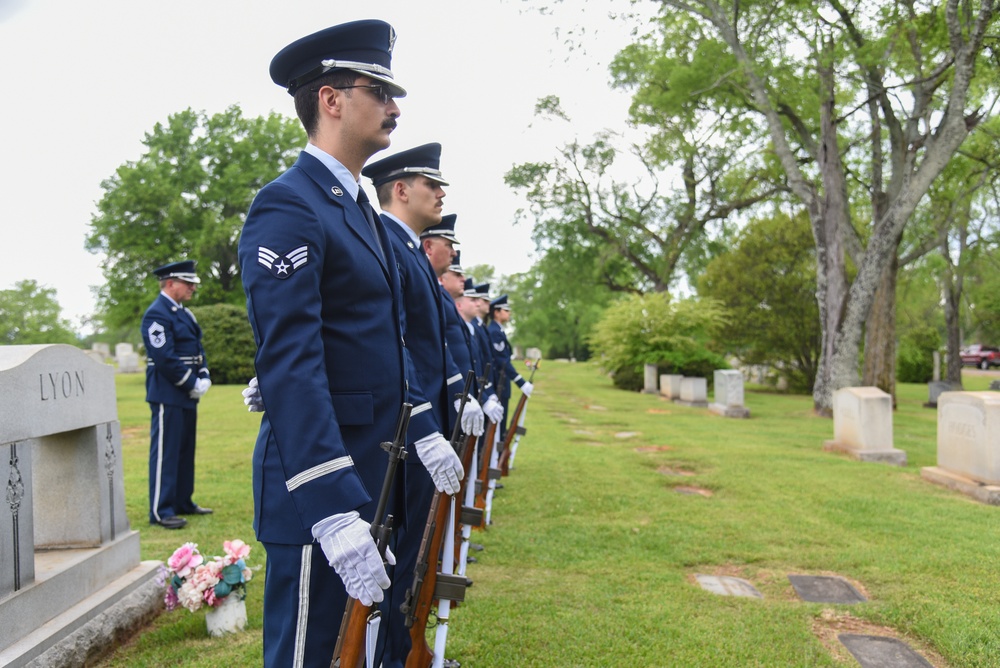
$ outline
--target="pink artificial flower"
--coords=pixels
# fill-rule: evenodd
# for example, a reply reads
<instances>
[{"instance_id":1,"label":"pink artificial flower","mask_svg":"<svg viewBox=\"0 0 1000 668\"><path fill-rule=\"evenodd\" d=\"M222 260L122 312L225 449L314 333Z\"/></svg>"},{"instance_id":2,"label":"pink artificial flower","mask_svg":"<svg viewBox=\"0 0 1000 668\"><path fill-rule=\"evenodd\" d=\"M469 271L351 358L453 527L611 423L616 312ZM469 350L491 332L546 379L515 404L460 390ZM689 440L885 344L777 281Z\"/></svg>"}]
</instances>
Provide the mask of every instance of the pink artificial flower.
<instances>
[{"instance_id":1,"label":"pink artificial flower","mask_svg":"<svg viewBox=\"0 0 1000 668\"><path fill-rule=\"evenodd\" d=\"M203 596L205 603L210 606L215 607L221 604L222 599L216 598L214 586L207 588L204 593Z\"/></svg>"},{"instance_id":2,"label":"pink artificial flower","mask_svg":"<svg viewBox=\"0 0 1000 668\"><path fill-rule=\"evenodd\" d=\"M251 548L240 539L236 539L232 541L224 541L224 549L230 560L227 561L227 565L236 563L240 559L247 557Z\"/></svg>"},{"instance_id":3,"label":"pink artificial flower","mask_svg":"<svg viewBox=\"0 0 1000 668\"><path fill-rule=\"evenodd\" d=\"M203 602L202 593L195 587L193 583L189 581L184 583L178 592L178 597L180 604L191 612L195 612L202 606Z\"/></svg>"},{"instance_id":4,"label":"pink artificial flower","mask_svg":"<svg viewBox=\"0 0 1000 668\"><path fill-rule=\"evenodd\" d=\"M197 544L188 542L181 546L172 554L167 563L169 568L177 575L182 578L188 577L194 568L198 567L203 561L203 557L198 553Z\"/></svg>"}]
</instances>

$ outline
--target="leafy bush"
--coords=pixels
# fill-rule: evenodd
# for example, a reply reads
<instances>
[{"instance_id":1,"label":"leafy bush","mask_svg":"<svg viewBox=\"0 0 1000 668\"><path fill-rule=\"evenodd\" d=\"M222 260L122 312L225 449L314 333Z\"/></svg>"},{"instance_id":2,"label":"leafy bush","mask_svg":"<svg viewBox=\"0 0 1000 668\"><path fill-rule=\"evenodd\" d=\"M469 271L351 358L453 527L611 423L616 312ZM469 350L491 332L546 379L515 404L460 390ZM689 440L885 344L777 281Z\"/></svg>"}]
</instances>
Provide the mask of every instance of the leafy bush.
<instances>
[{"instance_id":1,"label":"leafy bush","mask_svg":"<svg viewBox=\"0 0 1000 668\"><path fill-rule=\"evenodd\" d=\"M925 383L931 381L933 377L933 352L939 349L941 344L940 334L935 328L927 326L909 330L901 339L897 353L897 363L896 378L898 382L917 383Z\"/></svg>"},{"instance_id":2,"label":"leafy bush","mask_svg":"<svg viewBox=\"0 0 1000 668\"><path fill-rule=\"evenodd\" d=\"M637 390L643 387L643 368L645 364L656 364L660 373L706 378L711 382L714 370L730 368L723 356L717 349L715 338L728 319L724 309L717 301L707 299L672 302L668 293L632 296L611 305L595 327L589 342L604 369L612 373L615 385L624 389Z\"/></svg>"},{"instance_id":3,"label":"leafy bush","mask_svg":"<svg viewBox=\"0 0 1000 668\"><path fill-rule=\"evenodd\" d=\"M216 384L245 384L255 375L254 362L256 347L251 328L244 308L228 304L220 303L192 308L203 332L203 345L205 349L212 381Z\"/></svg>"}]
</instances>

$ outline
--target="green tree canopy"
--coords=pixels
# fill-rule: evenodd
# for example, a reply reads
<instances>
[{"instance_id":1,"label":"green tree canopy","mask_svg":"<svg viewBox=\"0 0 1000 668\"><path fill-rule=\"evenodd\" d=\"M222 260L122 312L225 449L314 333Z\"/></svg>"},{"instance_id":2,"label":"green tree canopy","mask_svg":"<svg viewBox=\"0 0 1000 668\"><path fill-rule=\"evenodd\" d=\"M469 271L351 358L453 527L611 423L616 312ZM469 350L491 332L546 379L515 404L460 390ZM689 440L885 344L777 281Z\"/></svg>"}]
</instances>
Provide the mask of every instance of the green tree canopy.
<instances>
[{"instance_id":1,"label":"green tree canopy","mask_svg":"<svg viewBox=\"0 0 1000 668\"><path fill-rule=\"evenodd\" d=\"M77 339L69 322L61 317L61 308L56 298L56 292L54 288L39 286L35 280L24 280L16 283L12 289L0 290L0 344L14 345L60 343L77 344Z\"/></svg>"},{"instance_id":2,"label":"green tree canopy","mask_svg":"<svg viewBox=\"0 0 1000 668\"><path fill-rule=\"evenodd\" d=\"M822 348L818 309L816 301L815 251L808 219L803 213L794 218L779 213L771 217L754 220L743 229L732 250L714 259L698 281L699 294L716 299L727 307L731 317L722 333L728 349L744 363L775 366L795 390L812 390Z\"/></svg>"},{"instance_id":3,"label":"green tree canopy","mask_svg":"<svg viewBox=\"0 0 1000 668\"><path fill-rule=\"evenodd\" d=\"M196 299L199 304L223 303L242 304L244 300L236 252L238 237L255 192L290 166L305 143L305 134L298 122L271 112L267 117L245 118L237 105L212 116L189 109L170 116L165 124L157 123L142 141L147 150L138 161L126 163L101 184L104 191L85 246L92 252L106 254L104 273L107 282L98 292L98 306L107 327L135 324L158 290L151 270L157 266L184 258L196 260L202 281Z\"/></svg>"},{"instance_id":4,"label":"green tree canopy","mask_svg":"<svg viewBox=\"0 0 1000 668\"><path fill-rule=\"evenodd\" d=\"M729 368L723 357L719 337L728 320L725 308L718 302L709 298L673 301L668 293L660 292L625 297L611 305L596 324L590 338L591 349L603 368L611 373L629 378L641 373L644 364L656 364L662 372L710 378L714 369Z\"/></svg>"}]
</instances>

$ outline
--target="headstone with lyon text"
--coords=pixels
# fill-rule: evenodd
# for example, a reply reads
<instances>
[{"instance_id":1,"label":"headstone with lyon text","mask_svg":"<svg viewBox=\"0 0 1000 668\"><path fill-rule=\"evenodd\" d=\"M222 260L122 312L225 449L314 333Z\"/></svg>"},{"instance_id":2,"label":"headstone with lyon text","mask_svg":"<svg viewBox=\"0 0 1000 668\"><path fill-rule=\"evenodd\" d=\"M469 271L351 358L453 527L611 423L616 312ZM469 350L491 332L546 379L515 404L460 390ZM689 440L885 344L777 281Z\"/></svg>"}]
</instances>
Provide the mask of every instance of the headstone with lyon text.
<instances>
[{"instance_id":1,"label":"headstone with lyon text","mask_svg":"<svg viewBox=\"0 0 1000 668\"><path fill-rule=\"evenodd\" d=\"M660 395L671 400L675 400L680 398L680 387L683 376L675 374L662 374L660 377Z\"/></svg>"},{"instance_id":2,"label":"headstone with lyon text","mask_svg":"<svg viewBox=\"0 0 1000 668\"><path fill-rule=\"evenodd\" d=\"M876 387L848 387L834 392L833 405L834 439L824 443L824 450L844 453L861 461L878 462L901 466L906 465L906 453L893 447L892 403L890 395Z\"/></svg>"},{"instance_id":3,"label":"headstone with lyon text","mask_svg":"<svg viewBox=\"0 0 1000 668\"><path fill-rule=\"evenodd\" d=\"M117 413L113 367L96 362L78 348L66 345L37 345L29 346L0 346L0 394L5 402L0 417L0 485L6 486L6 495L0 498L0 637L0 666L83 665L124 629L131 629L159 607L162 589L154 581L160 562L140 562L139 533L130 529L125 507L121 436Z\"/></svg>"},{"instance_id":4,"label":"headstone with lyon text","mask_svg":"<svg viewBox=\"0 0 1000 668\"><path fill-rule=\"evenodd\" d=\"M744 397L743 376L741 372L736 370L714 370L714 400L709 406L709 410L713 413L727 417L740 418L749 418L750 412L744 405Z\"/></svg>"},{"instance_id":5,"label":"headstone with lyon text","mask_svg":"<svg viewBox=\"0 0 1000 668\"><path fill-rule=\"evenodd\" d=\"M680 390L680 397L674 402L682 405L696 407L705 407L708 405L707 398L707 380L704 378L697 378L685 377L681 379Z\"/></svg>"},{"instance_id":6,"label":"headstone with lyon text","mask_svg":"<svg viewBox=\"0 0 1000 668\"><path fill-rule=\"evenodd\" d=\"M981 502L1000 506L1000 396L990 391L974 392L945 392L938 397L937 466L923 468L921 474L925 479L961 492Z\"/></svg>"}]
</instances>

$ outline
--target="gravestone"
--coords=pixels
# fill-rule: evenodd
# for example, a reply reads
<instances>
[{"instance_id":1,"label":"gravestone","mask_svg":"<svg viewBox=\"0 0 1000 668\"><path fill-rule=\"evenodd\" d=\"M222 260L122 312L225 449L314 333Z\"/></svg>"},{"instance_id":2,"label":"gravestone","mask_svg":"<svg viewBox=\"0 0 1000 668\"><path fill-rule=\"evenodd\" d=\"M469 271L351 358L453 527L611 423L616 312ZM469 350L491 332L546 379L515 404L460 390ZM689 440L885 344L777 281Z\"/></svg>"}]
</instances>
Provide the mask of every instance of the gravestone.
<instances>
[{"instance_id":1,"label":"gravestone","mask_svg":"<svg viewBox=\"0 0 1000 668\"><path fill-rule=\"evenodd\" d=\"M130 343L119 343L115 345L115 356L116 360L120 360L123 355L131 354L135 352L133 345Z\"/></svg>"},{"instance_id":2,"label":"gravestone","mask_svg":"<svg viewBox=\"0 0 1000 668\"><path fill-rule=\"evenodd\" d=\"M674 402L682 405L696 407L705 407L708 405L707 398L707 380L704 378L695 378L685 377L681 379L680 388L680 397Z\"/></svg>"},{"instance_id":3,"label":"gravestone","mask_svg":"<svg viewBox=\"0 0 1000 668\"><path fill-rule=\"evenodd\" d=\"M526 349L525 355L526 359L532 360L536 360L541 359L542 355L541 349L536 347L532 347Z\"/></svg>"},{"instance_id":4,"label":"gravestone","mask_svg":"<svg viewBox=\"0 0 1000 668\"><path fill-rule=\"evenodd\" d=\"M92 343L91 350L101 355L104 359L110 357L110 348L109 344L105 343L97 342Z\"/></svg>"},{"instance_id":5,"label":"gravestone","mask_svg":"<svg viewBox=\"0 0 1000 668\"><path fill-rule=\"evenodd\" d=\"M744 398L743 376L741 372L736 370L714 370L714 402L709 405L709 410L713 413L727 417L740 418L749 418L751 412L743 406Z\"/></svg>"},{"instance_id":6,"label":"gravestone","mask_svg":"<svg viewBox=\"0 0 1000 668\"><path fill-rule=\"evenodd\" d=\"M961 492L981 502L1000 506L1000 396L990 391L976 392L944 392L938 400L937 467L924 467L920 474L927 480Z\"/></svg>"},{"instance_id":7,"label":"gravestone","mask_svg":"<svg viewBox=\"0 0 1000 668\"><path fill-rule=\"evenodd\" d=\"M117 358L118 364L118 373L138 373L140 370L139 361L139 357L137 353L131 352L133 353L124 353Z\"/></svg>"},{"instance_id":8,"label":"gravestone","mask_svg":"<svg viewBox=\"0 0 1000 668\"><path fill-rule=\"evenodd\" d=\"M5 407L0 413L0 484L6 485L5 505L0 505L0 645L0 665L9 667L31 665L82 666L123 630L135 627L161 606L162 586L154 582L160 562L140 562L139 533L130 529L125 509L120 427L117 417L113 368L96 362L78 348L66 345L37 345L29 346L0 346L0 391Z\"/></svg>"},{"instance_id":9,"label":"gravestone","mask_svg":"<svg viewBox=\"0 0 1000 668\"><path fill-rule=\"evenodd\" d=\"M671 400L676 400L680 398L680 388L683 375L667 374L660 375L660 395Z\"/></svg>"},{"instance_id":10,"label":"gravestone","mask_svg":"<svg viewBox=\"0 0 1000 668\"><path fill-rule=\"evenodd\" d=\"M877 387L851 387L838 390L833 395L834 440L824 442L824 450L844 453L861 461L878 462L901 466L906 464L906 452L893 448L892 397Z\"/></svg>"},{"instance_id":11,"label":"gravestone","mask_svg":"<svg viewBox=\"0 0 1000 668\"><path fill-rule=\"evenodd\" d=\"M658 394L657 379L658 381L657 372L658 372L657 365L653 364L644 364L644 384L643 393L650 394Z\"/></svg>"},{"instance_id":12,"label":"gravestone","mask_svg":"<svg viewBox=\"0 0 1000 668\"><path fill-rule=\"evenodd\" d=\"M705 590L718 595L739 597L764 598L762 594L748 581L744 579L730 576L716 576L696 574L696 579L701 587Z\"/></svg>"},{"instance_id":13,"label":"gravestone","mask_svg":"<svg viewBox=\"0 0 1000 668\"><path fill-rule=\"evenodd\" d=\"M894 638L879 636L848 634L839 634L838 638L863 668L933 668L932 664L925 659L900 640Z\"/></svg>"},{"instance_id":14,"label":"gravestone","mask_svg":"<svg viewBox=\"0 0 1000 668\"><path fill-rule=\"evenodd\" d=\"M995 380L990 383L989 390L991 390L995 391L1000 390L1000 380Z\"/></svg>"},{"instance_id":15,"label":"gravestone","mask_svg":"<svg viewBox=\"0 0 1000 668\"><path fill-rule=\"evenodd\" d=\"M929 408L937 408L938 399L943 392L958 391L962 390L961 384L954 384L947 381L936 380L928 383L929 393L929 397L928 402L923 405Z\"/></svg>"},{"instance_id":16,"label":"gravestone","mask_svg":"<svg viewBox=\"0 0 1000 668\"><path fill-rule=\"evenodd\" d=\"M801 599L808 602L842 604L852 604L864 602L868 600L846 580L840 577L830 576L788 575L788 579Z\"/></svg>"}]
</instances>

